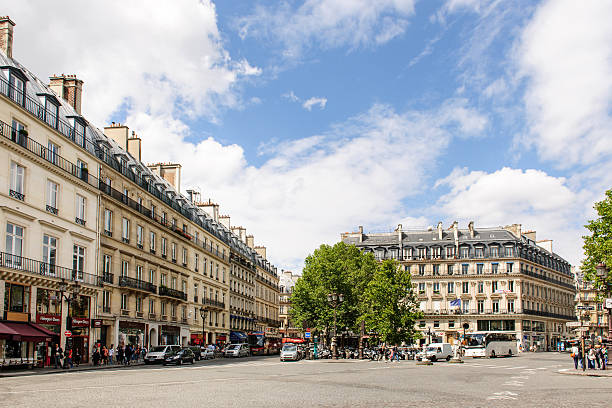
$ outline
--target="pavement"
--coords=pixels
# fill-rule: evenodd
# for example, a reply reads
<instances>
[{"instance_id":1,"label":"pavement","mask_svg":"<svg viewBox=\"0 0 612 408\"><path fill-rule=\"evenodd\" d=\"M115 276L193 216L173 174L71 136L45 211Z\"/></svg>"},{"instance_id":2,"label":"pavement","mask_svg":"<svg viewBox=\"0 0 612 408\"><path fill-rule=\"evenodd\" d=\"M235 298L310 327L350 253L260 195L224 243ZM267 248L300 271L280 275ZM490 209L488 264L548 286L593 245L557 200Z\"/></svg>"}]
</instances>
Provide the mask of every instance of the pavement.
<instances>
[{"instance_id":1,"label":"pavement","mask_svg":"<svg viewBox=\"0 0 612 408\"><path fill-rule=\"evenodd\" d=\"M95 366L91 364L83 364L69 369L53 368L49 367L25 369L19 368L3 368L0 372L0 378L37 375L42 375L55 374L61 372L76 372L97 370L129 368L133 366L140 366L145 365L143 361L134 361L128 366L115 364L111 365L103 365Z\"/></svg>"},{"instance_id":2,"label":"pavement","mask_svg":"<svg viewBox=\"0 0 612 408\"><path fill-rule=\"evenodd\" d=\"M62 371L52 375L34 375L3 378L0 382L0 406L21 407L43 406L47 408L58 407L128 407L173 406L190 407L212 406L221 407L285 407L290 406L323 407L438 407L442 406L485 407L610 407L612 384L611 378L561 375L560 370L573 369L573 361L567 354L549 353L526 353L515 357L492 359L467 359L464 364L435 363L431 366L417 366L413 360L390 363L353 360L327 360L280 362L278 357L258 357L210 360L179 367L145 366L84 371Z\"/></svg>"}]
</instances>

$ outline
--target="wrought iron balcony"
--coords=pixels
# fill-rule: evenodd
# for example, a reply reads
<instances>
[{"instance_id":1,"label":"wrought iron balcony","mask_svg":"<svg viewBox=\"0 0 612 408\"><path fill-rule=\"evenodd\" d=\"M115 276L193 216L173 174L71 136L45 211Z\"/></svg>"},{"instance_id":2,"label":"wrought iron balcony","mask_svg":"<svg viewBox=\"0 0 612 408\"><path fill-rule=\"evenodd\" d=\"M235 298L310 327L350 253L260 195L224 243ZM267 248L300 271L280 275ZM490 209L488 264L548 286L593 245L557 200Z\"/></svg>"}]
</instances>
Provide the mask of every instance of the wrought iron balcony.
<instances>
[{"instance_id":1,"label":"wrought iron balcony","mask_svg":"<svg viewBox=\"0 0 612 408\"><path fill-rule=\"evenodd\" d=\"M181 291L169 288L164 286L160 286L159 289L159 295L162 296L166 296L171 297L185 301L187 300L187 294Z\"/></svg>"},{"instance_id":2,"label":"wrought iron balcony","mask_svg":"<svg viewBox=\"0 0 612 408\"><path fill-rule=\"evenodd\" d=\"M52 214L57 215L58 215L58 209L49 205L46 205L46 211Z\"/></svg>"},{"instance_id":3,"label":"wrought iron balcony","mask_svg":"<svg viewBox=\"0 0 612 408\"><path fill-rule=\"evenodd\" d=\"M111 273L103 273L102 276L102 282L107 283L113 284L114 282L114 275Z\"/></svg>"},{"instance_id":4,"label":"wrought iron balcony","mask_svg":"<svg viewBox=\"0 0 612 408\"><path fill-rule=\"evenodd\" d=\"M152 293L156 293L156 286L149 282L125 276L120 276L119 281L119 286L123 287L127 287L140 290L147 291Z\"/></svg>"},{"instance_id":5,"label":"wrought iron balcony","mask_svg":"<svg viewBox=\"0 0 612 408\"><path fill-rule=\"evenodd\" d=\"M75 222L83 226L87 225L86 224L86 221L80 218L76 217L75 218Z\"/></svg>"},{"instance_id":6,"label":"wrought iron balcony","mask_svg":"<svg viewBox=\"0 0 612 408\"><path fill-rule=\"evenodd\" d=\"M26 200L25 199L25 195L22 193L20 193L11 189L9 191L9 195L12 197L22 201Z\"/></svg>"},{"instance_id":7,"label":"wrought iron balcony","mask_svg":"<svg viewBox=\"0 0 612 408\"><path fill-rule=\"evenodd\" d=\"M210 306L214 308L223 309L225 308L225 304L226 303L211 299L202 299L202 303L205 305Z\"/></svg>"}]
</instances>

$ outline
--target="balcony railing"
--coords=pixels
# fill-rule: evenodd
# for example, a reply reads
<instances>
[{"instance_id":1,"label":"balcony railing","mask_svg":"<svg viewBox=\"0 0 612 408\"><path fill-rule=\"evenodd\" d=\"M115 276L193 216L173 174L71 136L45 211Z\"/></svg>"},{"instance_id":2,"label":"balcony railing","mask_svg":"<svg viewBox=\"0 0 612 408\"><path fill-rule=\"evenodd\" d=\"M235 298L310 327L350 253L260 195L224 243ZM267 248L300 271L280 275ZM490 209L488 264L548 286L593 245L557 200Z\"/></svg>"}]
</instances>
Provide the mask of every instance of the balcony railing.
<instances>
[{"instance_id":1,"label":"balcony railing","mask_svg":"<svg viewBox=\"0 0 612 408\"><path fill-rule=\"evenodd\" d=\"M565 315L561 314L535 310L528 309L524 309L522 313L532 315L538 316L555 318L560 319L573 321L577 320L577 316L573 315Z\"/></svg>"},{"instance_id":2,"label":"balcony railing","mask_svg":"<svg viewBox=\"0 0 612 408\"><path fill-rule=\"evenodd\" d=\"M167 296L186 301L187 299L187 294L181 291L169 288L164 286L160 286L159 289L159 295L162 296Z\"/></svg>"},{"instance_id":3,"label":"balcony railing","mask_svg":"<svg viewBox=\"0 0 612 408\"><path fill-rule=\"evenodd\" d=\"M152 293L156 293L157 288L152 283L137 279L125 276L119 276L119 286L132 288L140 290L147 291Z\"/></svg>"},{"instance_id":4,"label":"balcony railing","mask_svg":"<svg viewBox=\"0 0 612 408\"><path fill-rule=\"evenodd\" d=\"M114 275L111 273L103 273L102 276L102 282L112 284L114 283Z\"/></svg>"},{"instance_id":5,"label":"balcony railing","mask_svg":"<svg viewBox=\"0 0 612 408\"><path fill-rule=\"evenodd\" d=\"M205 305L210 306L214 308L224 309L225 308L225 304L226 303L211 299L202 299L202 303Z\"/></svg>"},{"instance_id":6,"label":"balcony railing","mask_svg":"<svg viewBox=\"0 0 612 408\"><path fill-rule=\"evenodd\" d=\"M11 269L52 278L63 279L69 281L76 281L90 285L97 286L102 286L102 281L101 277L76 270L51 264L14 255L8 253L0 252L0 267Z\"/></svg>"},{"instance_id":7,"label":"balcony railing","mask_svg":"<svg viewBox=\"0 0 612 408\"><path fill-rule=\"evenodd\" d=\"M103 313L110 314L111 312L111 307L109 306L103 306Z\"/></svg>"},{"instance_id":8,"label":"balcony railing","mask_svg":"<svg viewBox=\"0 0 612 408\"><path fill-rule=\"evenodd\" d=\"M25 199L25 195L22 193L20 193L11 189L9 191L9 195L14 198L19 199L17 200L24 201Z\"/></svg>"},{"instance_id":9,"label":"balcony railing","mask_svg":"<svg viewBox=\"0 0 612 408\"><path fill-rule=\"evenodd\" d=\"M58 209L52 206L48 205L46 205L46 211L52 214L57 215L58 215Z\"/></svg>"}]
</instances>

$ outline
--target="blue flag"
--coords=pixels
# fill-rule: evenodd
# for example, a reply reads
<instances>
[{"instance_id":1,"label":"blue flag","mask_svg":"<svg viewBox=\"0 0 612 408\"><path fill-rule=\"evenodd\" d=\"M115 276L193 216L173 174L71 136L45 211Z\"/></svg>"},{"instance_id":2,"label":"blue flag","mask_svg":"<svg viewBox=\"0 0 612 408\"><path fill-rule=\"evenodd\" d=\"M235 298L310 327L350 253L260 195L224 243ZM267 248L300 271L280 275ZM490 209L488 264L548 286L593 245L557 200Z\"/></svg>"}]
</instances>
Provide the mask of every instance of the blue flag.
<instances>
[{"instance_id":1,"label":"blue flag","mask_svg":"<svg viewBox=\"0 0 612 408\"><path fill-rule=\"evenodd\" d=\"M460 299L456 299L452 301L451 300L450 305L452 307L460 307L461 305L461 301Z\"/></svg>"}]
</instances>

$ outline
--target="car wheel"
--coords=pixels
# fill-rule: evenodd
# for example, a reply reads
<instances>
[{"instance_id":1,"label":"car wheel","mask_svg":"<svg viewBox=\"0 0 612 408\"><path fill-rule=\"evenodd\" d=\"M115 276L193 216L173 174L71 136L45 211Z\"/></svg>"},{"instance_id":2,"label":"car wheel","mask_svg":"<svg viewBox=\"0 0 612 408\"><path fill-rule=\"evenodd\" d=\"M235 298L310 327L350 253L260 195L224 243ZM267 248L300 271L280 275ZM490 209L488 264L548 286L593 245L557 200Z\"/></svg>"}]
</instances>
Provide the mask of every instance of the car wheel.
<instances>
[{"instance_id":1,"label":"car wheel","mask_svg":"<svg viewBox=\"0 0 612 408\"><path fill-rule=\"evenodd\" d=\"M449 354L446 358L446 361L450 361L451 357Z\"/></svg>"},{"instance_id":2,"label":"car wheel","mask_svg":"<svg viewBox=\"0 0 612 408\"><path fill-rule=\"evenodd\" d=\"M512 350L509 349L508 355L511 357L513 355Z\"/></svg>"},{"instance_id":3,"label":"car wheel","mask_svg":"<svg viewBox=\"0 0 612 408\"><path fill-rule=\"evenodd\" d=\"M496 354L494 350L492 350L491 353L491 358L495 358L496 356Z\"/></svg>"},{"instance_id":4,"label":"car wheel","mask_svg":"<svg viewBox=\"0 0 612 408\"><path fill-rule=\"evenodd\" d=\"M429 359L433 362L436 362L437 361L437 357L435 356L433 356Z\"/></svg>"}]
</instances>

